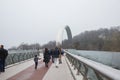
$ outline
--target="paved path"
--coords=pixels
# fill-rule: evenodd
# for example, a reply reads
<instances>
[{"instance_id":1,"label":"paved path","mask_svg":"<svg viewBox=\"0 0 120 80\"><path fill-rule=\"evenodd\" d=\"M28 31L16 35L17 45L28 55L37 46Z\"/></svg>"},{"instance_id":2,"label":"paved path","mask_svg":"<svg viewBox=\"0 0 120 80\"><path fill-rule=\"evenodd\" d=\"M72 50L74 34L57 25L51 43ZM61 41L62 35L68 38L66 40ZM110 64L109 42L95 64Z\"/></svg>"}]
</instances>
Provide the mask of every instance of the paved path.
<instances>
[{"instance_id":1,"label":"paved path","mask_svg":"<svg viewBox=\"0 0 120 80\"><path fill-rule=\"evenodd\" d=\"M13 65L13 66L6 69L5 68L5 72L0 74L0 80L5 80L11 77L12 76L13 76L18 73L24 70L30 66L34 64L33 59L29 60L27 60L23 62L22 62L19 64Z\"/></svg>"},{"instance_id":2,"label":"paved path","mask_svg":"<svg viewBox=\"0 0 120 80\"><path fill-rule=\"evenodd\" d=\"M69 69L65 59L65 56L63 56L62 59L62 63L61 65L60 63L58 68L55 67L55 64L52 64L50 68L44 77L43 80L74 80Z\"/></svg>"},{"instance_id":3,"label":"paved path","mask_svg":"<svg viewBox=\"0 0 120 80\"><path fill-rule=\"evenodd\" d=\"M63 58L62 56L63 63L61 64L59 64L59 68L56 68L54 63L53 65L52 63L52 66L50 61L49 65L49 69L48 67L47 69L42 61L39 62L38 68L36 71L34 68L34 64L33 59L22 63L20 64L18 64L9 68L7 68L5 73L0 74L0 80L74 80L69 69L64 56Z\"/></svg>"},{"instance_id":4,"label":"paved path","mask_svg":"<svg viewBox=\"0 0 120 80\"><path fill-rule=\"evenodd\" d=\"M0 80L42 80L42 79L49 68L46 68L43 62L42 61L42 60L39 61L38 68L36 71L34 68L34 62L32 58L31 60L27 60L20 63L21 64L17 63L19 64L14 64L14 65L6 69L5 72L0 74ZM52 63L49 63L49 67L51 64Z\"/></svg>"},{"instance_id":5,"label":"paved path","mask_svg":"<svg viewBox=\"0 0 120 80\"><path fill-rule=\"evenodd\" d=\"M46 68L44 63L42 61L40 62L39 63L37 70L34 69L34 65L33 65L26 69L17 74L12 77L6 80L42 80L45 74L48 70L49 68ZM51 63L49 63L49 67L50 67Z\"/></svg>"}]
</instances>

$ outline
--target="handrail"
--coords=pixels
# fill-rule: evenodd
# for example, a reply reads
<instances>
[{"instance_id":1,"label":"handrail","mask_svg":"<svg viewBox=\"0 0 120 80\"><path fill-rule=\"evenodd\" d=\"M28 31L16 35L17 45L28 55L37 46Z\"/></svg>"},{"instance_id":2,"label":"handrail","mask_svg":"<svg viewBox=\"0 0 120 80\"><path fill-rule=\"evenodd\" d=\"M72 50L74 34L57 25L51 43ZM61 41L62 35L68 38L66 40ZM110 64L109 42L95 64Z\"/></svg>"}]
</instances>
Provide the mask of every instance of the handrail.
<instances>
[{"instance_id":1,"label":"handrail","mask_svg":"<svg viewBox=\"0 0 120 80\"><path fill-rule=\"evenodd\" d=\"M89 75L92 75L88 73L91 68L94 73L95 73L96 79L93 80L120 80L120 71L111 67L110 67L106 65L104 65L100 63L87 59L83 57L72 54L70 52L66 51L64 52L67 53L66 55L71 63L75 66L76 69L77 67L78 72L79 72L83 75L84 79L84 80L88 80L88 78L92 77ZM94 79L89 79L92 80ZM83 69L85 70L82 70Z\"/></svg>"},{"instance_id":2,"label":"handrail","mask_svg":"<svg viewBox=\"0 0 120 80\"><path fill-rule=\"evenodd\" d=\"M19 50L14 53L9 53L6 59L6 63L5 66L9 65L20 62L21 61L23 61L34 57L34 55L39 55L40 51L36 50L23 50L19 51Z\"/></svg>"}]
</instances>

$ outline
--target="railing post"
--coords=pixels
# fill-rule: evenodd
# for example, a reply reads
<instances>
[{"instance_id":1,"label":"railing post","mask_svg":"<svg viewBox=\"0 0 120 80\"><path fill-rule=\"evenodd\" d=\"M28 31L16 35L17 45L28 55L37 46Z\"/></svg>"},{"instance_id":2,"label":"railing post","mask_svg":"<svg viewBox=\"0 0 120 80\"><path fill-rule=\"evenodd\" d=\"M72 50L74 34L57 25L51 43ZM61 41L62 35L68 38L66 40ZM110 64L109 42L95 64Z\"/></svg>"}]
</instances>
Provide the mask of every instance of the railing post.
<instances>
[{"instance_id":1,"label":"railing post","mask_svg":"<svg viewBox=\"0 0 120 80\"><path fill-rule=\"evenodd\" d=\"M80 73L81 64L78 60L78 66L77 75L81 74Z\"/></svg>"}]
</instances>

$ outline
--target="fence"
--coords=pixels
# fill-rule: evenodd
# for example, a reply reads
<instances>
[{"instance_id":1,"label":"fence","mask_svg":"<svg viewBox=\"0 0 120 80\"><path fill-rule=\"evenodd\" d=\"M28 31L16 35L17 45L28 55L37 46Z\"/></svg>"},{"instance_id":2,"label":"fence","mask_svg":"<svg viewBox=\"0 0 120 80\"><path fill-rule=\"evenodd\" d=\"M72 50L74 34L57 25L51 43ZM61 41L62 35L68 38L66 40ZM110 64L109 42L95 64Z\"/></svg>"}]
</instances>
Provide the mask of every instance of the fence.
<instances>
[{"instance_id":1,"label":"fence","mask_svg":"<svg viewBox=\"0 0 120 80\"><path fill-rule=\"evenodd\" d=\"M83 77L83 80L120 80L119 74L120 76L120 71L110 67L94 61L87 59L83 57L72 54L67 51L65 51L66 53L66 55L68 59L72 65L73 67L74 65L74 69L77 69L77 73L79 76L80 72Z\"/></svg>"},{"instance_id":2,"label":"fence","mask_svg":"<svg viewBox=\"0 0 120 80\"><path fill-rule=\"evenodd\" d=\"M21 51L17 51L13 53L9 54L8 55L6 59L6 65L5 63L6 66L12 64L26 60L34 57L34 55L38 55L39 56L40 51L36 50L23 50Z\"/></svg>"}]
</instances>

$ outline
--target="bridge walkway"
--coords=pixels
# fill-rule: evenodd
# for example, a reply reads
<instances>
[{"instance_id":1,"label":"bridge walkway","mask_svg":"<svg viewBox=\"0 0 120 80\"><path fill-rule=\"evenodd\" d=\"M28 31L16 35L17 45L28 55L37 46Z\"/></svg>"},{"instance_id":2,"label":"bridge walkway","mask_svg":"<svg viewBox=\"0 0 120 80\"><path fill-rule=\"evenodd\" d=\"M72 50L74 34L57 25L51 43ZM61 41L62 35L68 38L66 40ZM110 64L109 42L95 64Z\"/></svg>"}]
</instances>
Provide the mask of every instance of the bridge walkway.
<instances>
[{"instance_id":1,"label":"bridge walkway","mask_svg":"<svg viewBox=\"0 0 120 80\"><path fill-rule=\"evenodd\" d=\"M56 68L54 62L53 65L50 61L49 66L49 68L47 68L45 67L43 62L41 61L43 60L39 61L38 69L36 71L34 68L34 63L33 59L22 62L19 64L14 65L11 67L7 68L5 72L0 74L0 80L74 80L69 69L65 59L65 57L62 58L63 62L61 65L60 63L58 68Z\"/></svg>"}]
</instances>

